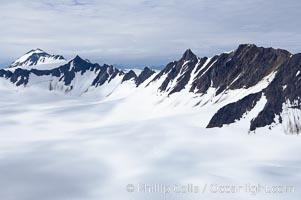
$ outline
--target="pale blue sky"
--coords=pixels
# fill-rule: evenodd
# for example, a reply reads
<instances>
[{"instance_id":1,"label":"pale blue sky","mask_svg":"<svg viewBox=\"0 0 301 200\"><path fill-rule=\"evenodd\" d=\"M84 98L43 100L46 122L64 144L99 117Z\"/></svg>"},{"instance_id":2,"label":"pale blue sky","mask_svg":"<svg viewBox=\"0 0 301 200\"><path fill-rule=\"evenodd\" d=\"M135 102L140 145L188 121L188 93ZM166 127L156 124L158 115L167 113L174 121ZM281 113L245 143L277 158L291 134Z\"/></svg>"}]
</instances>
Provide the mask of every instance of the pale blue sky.
<instances>
[{"instance_id":1,"label":"pale blue sky","mask_svg":"<svg viewBox=\"0 0 301 200\"><path fill-rule=\"evenodd\" d=\"M260 46L272 46L278 48L284 48L294 53L301 52L301 24L300 20L301 14L301 0L191 0L187 1L173 0L116 0L112 1L98 0L30 0L0 0L0 23L1 27L0 38L1 48L0 63L10 62L27 51L34 48L40 48L52 54L61 54L68 58L78 54L95 62L104 62L112 64L116 63L126 65L161 65L178 58L189 47L199 56L210 56L214 54L234 49L241 43L254 43Z\"/></svg>"}]
</instances>

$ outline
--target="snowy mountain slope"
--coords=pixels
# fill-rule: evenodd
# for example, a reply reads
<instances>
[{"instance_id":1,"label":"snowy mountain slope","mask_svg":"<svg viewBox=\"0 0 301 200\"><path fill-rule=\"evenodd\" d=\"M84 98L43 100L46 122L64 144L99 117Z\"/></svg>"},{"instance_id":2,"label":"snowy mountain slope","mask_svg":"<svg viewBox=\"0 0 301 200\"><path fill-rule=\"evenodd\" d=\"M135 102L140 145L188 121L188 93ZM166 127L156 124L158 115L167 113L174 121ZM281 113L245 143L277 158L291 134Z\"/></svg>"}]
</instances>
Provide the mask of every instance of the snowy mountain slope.
<instances>
[{"instance_id":1,"label":"snowy mountain slope","mask_svg":"<svg viewBox=\"0 0 301 200\"><path fill-rule=\"evenodd\" d=\"M12 71L8 69L0 69L0 76L18 86L25 87L39 87L47 90L66 93L77 96L94 96L90 93L96 93L103 99L129 98L128 104L138 104L144 101L148 107L154 110L180 107L191 108L201 112L205 111L208 115L200 123L208 128L223 127L237 122L244 119L247 114L256 108L258 103L265 97L266 101L261 111L252 117L246 125L250 132L262 127L272 127L276 124L282 124L286 127L284 132L291 133L300 133L298 120L300 107L301 86L300 82L301 58L300 54L293 55L285 50L259 47L249 44L241 44L236 50L214 56L210 58L205 57L199 58L190 49L186 50L180 59L172 62L158 73L146 67L142 70L120 70L110 65L103 65L93 64L77 56L73 59L51 69L36 69L16 68ZM35 54L39 54L41 50L28 53L29 57ZM294 108L287 107L287 102L294 102ZM18 61L27 60L25 57ZM282 113L290 113L287 115Z\"/></svg>"},{"instance_id":2,"label":"snowy mountain slope","mask_svg":"<svg viewBox=\"0 0 301 200\"><path fill-rule=\"evenodd\" d=\"M33 49L22 56L12 63L8 68L13 68L10 70L14 70L16 68L20 68L29 69L34 68L49 69L53 68L58 65L63 63L67 61L65 59L63 56L59 55L51 55L40 49Z\"/></svg>"}]
</instances>

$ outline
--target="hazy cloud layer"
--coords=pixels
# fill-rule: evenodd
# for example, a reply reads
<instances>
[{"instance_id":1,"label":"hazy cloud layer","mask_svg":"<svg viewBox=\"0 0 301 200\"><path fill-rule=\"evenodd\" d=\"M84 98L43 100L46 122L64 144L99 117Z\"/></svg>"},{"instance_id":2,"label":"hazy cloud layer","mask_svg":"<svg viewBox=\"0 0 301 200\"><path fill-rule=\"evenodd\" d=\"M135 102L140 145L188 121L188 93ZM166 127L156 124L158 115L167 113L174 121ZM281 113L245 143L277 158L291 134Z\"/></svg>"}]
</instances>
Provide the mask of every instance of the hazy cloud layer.
<instances>
[{"instance_id":1,"label":"hazy cloud layer","mask_svg":"<svg viewBox=\"0 0 301 200\"><path fill-rule=\"evenodd\" d=\"M2 28L0 35L1 48L0 63L6 62L16 58L30 49L38 47L54 54L62 54L69 57L79 54L94 61L102 62L128 64L148 64L152 65L163 64L178 57L185 49L190 48L200 56L207 56L236 48L239 43L255 43L259 45L285 48L293 52L301 52L300 44L301 38L300 13L301 1L295 0L282 1L278 0L226 0L222 1L212 0L192 0L188 1L170 0L161 1L157 0L117 0L113 1L95 0L34 0L30 1L20 0L13 1L3 0L0 4L0 24Z\"/></svg>"}]
</instances>

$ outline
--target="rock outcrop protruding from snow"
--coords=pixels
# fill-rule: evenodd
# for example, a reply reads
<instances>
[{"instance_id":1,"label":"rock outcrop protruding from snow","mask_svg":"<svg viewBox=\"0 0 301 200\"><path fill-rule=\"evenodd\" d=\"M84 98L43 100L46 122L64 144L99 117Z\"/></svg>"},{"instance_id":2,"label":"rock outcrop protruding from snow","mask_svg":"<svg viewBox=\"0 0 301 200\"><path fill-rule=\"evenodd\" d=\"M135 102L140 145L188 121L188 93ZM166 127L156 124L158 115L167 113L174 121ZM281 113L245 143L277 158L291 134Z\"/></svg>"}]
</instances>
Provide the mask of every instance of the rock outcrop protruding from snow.
<instances>
[{"instance_id":1,"label":"rock outcrop protruding from snow","mask_svg":"<svg viewBox=\"0 0 301 200\"><path fill-rule=\"evenodd\" d=\"M254 45L244 44L239 46L236 50L229 53L224 53L213 57L210 61L198 74L192 86L191 91L195 91L199 93L203 93L207 91L210 87L217 88L216 95L217 95L226 90L231 90L243 88L249 88L259 83L263 78L276 71L277 71L280 66L290 58L291 54L287 51L278 49L258 47Z\"/></svg>"},{"instance_id":2,"label":"rock outcrop protruding from snow","mask_svg":"<svg viewBox=\"0 0 301 200\"><path fill-rule=\"evenodd\" d=\"M282 122L281 114L283 111L283 104L286 104L287 101L294 102L294 107L287 109L296 109L294 108L300 109L301 105L301 75L297 75L299 70L301 69L301 54L296 54L291 56L287 61L280 66L278 71L274 79L270 84L264 91L268 101L266 105L256 118L252 121L250 129L254 130L259 127L264 127L270 125L278 120Z\"/></svg>"},{"instance_id":3,"label":"rock outcrop protruding from snow","mask_svg":"<svg viewBox=\"0 0 301 200\"><path fill-rule=\"evenodd\" d=\"M96 68L97 76L94 80L93 79L92 85L96 87L103 85L105 82L109 82L113 79L118 75L124 75L124 72L121 71L114 67L115 66L104 64L103 66L99 66L99 64L97 70Z\"/></svg>"},{"instance_id":4,"label":"rock outcrop protruding from snow","mask_svg":"<svg viewBox=\"0 0 301 200\"><path fill-rule=\"evenodd\" d=\"M161 85L158 89L162 92L166 92L169 94L176 93L174 92L179 92L185 88L191 78L193 70L204 64L207 58L200 59L189 49L185 51L185 52L180 60L169 63L158 75L156 75L152 81L153 82L163 78L163 81Z\"/></svg>"},{"instance_id":5,"label":"rock outcrop protruding from snow","mask_svg":"<svg viewBox=\"0 0 301 200\"><path fill-rule=\"evenodd\" d=\"M260 92L256 94L252 94L238 101L222 107L213 117L207 127L221 127L227 124L233 123L241 118L242 114L246 113L256 105L257 97L261 95L266 95L267 101L263 109L255 118L251 120L249 130L253 131L261 127L271 126L274 124L283 122L282 116L283 110L283 106L288 101L295 102L295 107L291 108L288 107L287 110L294 109L300 109L301 101L300 102L301 92L301 78L298 73L301 68L301 54L291 55L288 51L269 48L256 47L255 45L240 45L238 49L232 53L237 55L231 58L239 58L239 63L228 65L229 69L229 72L224 72L226 78L221 79L225 82L216 86L217 90L216 95L226 90L245 89L255 86L266 77L270 74L274 74L274 79L270 81L266 88L262 88ZM230 77L233 70L240 68L238 76L239 78L235 80L235 82L229 85L228 77ZM225 86L224 83L228 83Z\"/></svg>"},{"instance_id":6,"label":"rock outcrop protruding from snow","mask_svg":"<svg viewBox=\"0 0 301 200\"><path fill-rule=\"evenodd\" d=\"M136 82L137 87L138 86L143 83L154 74L155 74L155 71L150 69L151 68L145 67L143 70L136 79L135 84Z\"/></svg>"},{"instance_id":7,"label":"rock outcrop protruding from snow","mask_svg":"<svg viewBox=\"0 0 301 200\"><path fill-rule=\"evenodd\" d=\"M261 93L254 93L256 94L251 94L238 101L227 105L218 110L218 111L212 118L207 126L207 128L217 127L221 127L226 124L230 124L235 122L236 121L241 119L244 114L252 110L260 99L262 95Z\"/></svg>"},{"instance_id":8,"label":"rock outcrop protruding from snow","mask_svg":"<svg viewBox=\"0 0 301 200\"><path fill-rule=\"evenodd\" d=\"M129 80L134 80L134 82L137 78L137 77L136 73L132 70L128 71L128 72L124 74L124 76L122 80L122 83Z\"/></svg>"}]
</instances>

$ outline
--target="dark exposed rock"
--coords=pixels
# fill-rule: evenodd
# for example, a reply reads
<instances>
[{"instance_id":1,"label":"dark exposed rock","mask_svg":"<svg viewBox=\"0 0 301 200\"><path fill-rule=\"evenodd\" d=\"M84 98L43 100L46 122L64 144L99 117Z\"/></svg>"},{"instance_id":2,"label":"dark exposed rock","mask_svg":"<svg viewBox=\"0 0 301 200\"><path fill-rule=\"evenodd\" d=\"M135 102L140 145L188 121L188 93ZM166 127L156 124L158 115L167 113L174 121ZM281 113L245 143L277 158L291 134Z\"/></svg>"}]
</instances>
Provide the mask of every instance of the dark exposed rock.
<instances>
[{"instance_id":1,"label":"dark exposed rock","mask_svg":"<svg viewBox=\"0 0 301 200\"><path fill-rule=\"evenodd\" d=\"M0 69L0 77L7 78L7 79L11 77L12 76L12 72L11 71L7 71L3 69Z\"/></svg>"},{"instance_id":2,"label":"dark exposed rock","mask_svg":"<svg viewBox=\"0 0 301 200\"><path fill-rule=\"evenodd\" d=\"M187 49L184 53L181 59L181 60L186 61L190 61L194 62L197 61L197 56L190 50L192 49Z\"/></svg>"},{"instance_id":3,"label":"dark exposed rock","mask_svg":"<svg viewBox=\"0 0 301 200\"><path fill-rule=\"evenodd\" d=\"M197 90L197 92L204 93L210 86L218 89L216 93L217 95L227 89L232 89L247 88L251 87L255 85L265 77L279 68L284 62L288 60L291 54L288 51L284 50L269 48L258 47L254 45L249 45L245 44L239 46L238 49L229 53L224 53L218 56L213 57L211 61L207 65L198 75L195 82L192 86L191 91Z\"/></svg>"},{"instance_id":4,"label":"dark exposed rock","mask_svg":"<svg viewBox=\"0 0 301 200\"><path fill-rule=\"evenodd\" d=\"M59 75L57 76L60 77L60 81L64 80L65 85L70 85L75 76L75 73L79 72L83 75L85 72L89 70L92 71L96 68L97 68L101 67L97 64L93 64L86 61L80 57L78 56L77 56L72 60L70 61L66 64L59 67L55 69L51 70L51 74ZM41 72L44 73L46 72Z\"/></svg>"},{"instance_id":5,"label":"dark exposed rock","mask_svg":"<svg viewBox=\"0 0 301 200\"><path fill-rule=\"evenodd\" d=\"M259 114L251 123L250 130L254 130L259 127L264 127L270 125L274 122L277 115L279 116L282 111L282 106L286 101L293 102L297 102L297 105L295 105L295 108L300 108L301 102L300 103L301 91L301 77L298 71L301 71L301 54L294 54L288 61L281 65L274 79L268 87L264 91L266 95L268 102L264 108Z\"/></svg>"},{"instance_id":6,"label":"dark exposed rock","mask_svg":"<svg viewBox=\"0 0 301 200\"><path fill-rule=\"evenodd\" d=\"M282 120L281 116L283 103L294 102L295 104L292 109L300 109L301 105L301 79L300 75L301 67L301 54L292 55L284 50L268 48L259 48L254 45L240 45L240 47L233 53L232 60L239 59L239 61L234 61L240 65L229 65L229 71L224 71L220 68L218 69L224 72L226 86L222 84L214 85L219 88L218 93L226 89L248 88L256 84L266 76L272 73L276 73L275 77L269 85L262 91L267 98L267 102L262 110L250 123L250 130L253 131L260 127L264 127L276 122L276 118L281 124ZM232 123L241 117L243 113L244 113L251 109L254 101L251 97L255 97L250 95L234 103L227 105L219 110L213 117L207 127L221 127L222 125ZM212 71L211 75L203 76L200 79L211 81L215 84L219 82L214 75L216 63L223 59L220 58L208 71ZM238 72L242 74L238 77L244 77L244 79L238 78L232 85L227 79L231 73L237 74L232 68L241 68L242 65L244 67ZM256 101L258 100L256 95Z\"/></svg>"},{"instance_id":7,"label":"dark exposed rock","mask_svg":"<svg viewBox=\"0 0 301 200\"><path fill-rule=\"evenodd\" d=\"M202 70L199 69L196 77L191 86L190 91L190 92L194 92L195 91L198 93L204 93L208 90L211 85L211 77L209 73L206 73L211 66L217 60L219 56L213 56L215 57L211 58L209 62L204 66L201 65L197 68L203 67ZM207 62L207 58L203 58L206 60Z\"/></svg>"},{"instance_id":8,"label":"dark exposed rock","mask_svg":"<svg viewBox=\"0 0 301 200\"><path fill-rule=\"evenodd\" d=\"M107 80L109 82L118 75L122 74L123 72L120 71L116 68L110 65L107 65L105 64L97 70L97 77L93 80L92 85L96 87L99 86L103 85Z\"/></svg>"},{"instance_id":9,"label":"dark exposed rock","mask_svg":"<svg viewBox=\"0 0 301 200\"><path fill-rule=\"evenodd\" d=\"M19 68L15 70L10 79L12 80L10 81L14 83L18 86L22 85L26 85L28 83L29 77L30 72L26 70L22 69L19 69Z\"/></svg>"},{"instance_id":10,"label":"dark exposed rock","mask_svg":"<svg viewBox=\"0 0 301 200\"><path fill-rule=\"evenodd\" d=\"M226 124L230 124L235 122L237 120L241 119L241 118L246 112L250 111L254 107L261 97L263 95L260 93L254 93L256 94L251 94L236 102L228 104L220 109L218 111L212 118L207 126L207 128L217 127L221 127Z\"/></svg>"},{"instance_id":11,"label":"dark exposed rock","mask_svg":"<svg viewBox=\"0 0 301 200\"><path fill-rule=\"evenodd\" d=\"M53 55L53 58L57 60L64 60L65 58L61 55Z\"/></svg>"},{"instance_id":12,"label":"dark exposed rock","mask_svg":"<svg viewBox=\"0 0 301 200\"><path fill-rule=\"evenodd\" d=\"M146 66L136 79L136 85L138 86L152 76L152 75L156 72L147 67Z\"/></svg>"},{"instance_id":13,"label":"dark exposed rock","mask_svg":"<svg viewBox=\"0 0 301 200\"><path fill-rule=\"evenodd\" d=\"M131 70L126 73L125 74L122 80L122 84L124 82L132 79L135 80L136 83L137 76L136 73L132 70Z\"/></svg>"},{"instance_id":14,"label":"dark exposed rock","mask_svg":"<svg viewBox=\"0 0 301 200\"><path fill-rule=\"evenodd\" d=\"M184 89L187 84L191 78L192 73L195 68L196 68L196 70L206 62L207 58L206 57L204 58L197 60L199 61L189 62L187 65L187 67L183 68L183 71L180 77L176 79L176 83L177 83L174 87L170 92L169 94L176 93L174 92L179 92L183 89Z\"/></svg>"},{"instance_id":15,"label":"dark exposed rock","mask_svg":"<svg viewBox=\"0 0 301 200\"><path fill-rule=\"evenodd\" d=\"M175 93L173 92L178 92L185 88L186 84L189 82L191 75L192 72L195 67L197 67L203 63L199 63L201 62L205 62L204 58L200 60L189 48L188 50L186 50L182 57L179 61L175 61L168 64L152 81L152 82L157 80L161 78L163 75L167 75L165 79L159 88L160 92L167 92L170 94ZM175 82L174 87L172 88L167 88L168 86L171 82Z\"/></svg>"},{"instance_id":16,"label":"dark exposed rock","mask_svg":"<svg viewBox=\"0 0 301 200\"><path fill-rule=\"evenodd\" d=\"M167 65L164 69L159 72L160 73L156 75L152 81L152 82L157 80L161 78L164 74L170 73L167 77L162 84L159 89L162 91L164 91L166 88L168 84L171 79L171 78L176 76L179 70L175 69L174 69L176 65L176 61L175 61L173 62L172 62L168 64Z\"/></svg>"},{"instance_id":17,"label":"dark exposed rock","mask_svg":"<svg viewBox=\"0 0 301 200\"><path fill-rule=\"evenodd\" d=\"M2 77L8 79L17 86L24 85L24 86L28 83L30 72L30 71L23 69L18 68L13 72L7 70L7 71L3 69L0 70L0 77Z\"/></svg>"}]
</instances>

